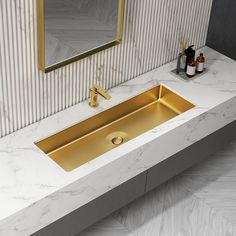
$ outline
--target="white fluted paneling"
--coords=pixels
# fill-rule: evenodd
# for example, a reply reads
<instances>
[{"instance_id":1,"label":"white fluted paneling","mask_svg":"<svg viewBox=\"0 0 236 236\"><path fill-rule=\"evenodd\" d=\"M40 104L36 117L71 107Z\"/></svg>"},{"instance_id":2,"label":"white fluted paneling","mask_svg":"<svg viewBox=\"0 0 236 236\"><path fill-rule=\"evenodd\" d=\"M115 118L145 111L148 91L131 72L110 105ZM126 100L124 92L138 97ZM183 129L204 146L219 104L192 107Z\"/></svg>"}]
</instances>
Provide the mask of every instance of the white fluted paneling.
<instances>
[{"instance_id":1,"label":"white fluted paneling","mask_svg":"<svg viewBox=\"0 0 236 236\"><path fill-rule=\"evenodd\" d=\"M51 115L88 98L89 87L96 82L105 88L110 88L133 78L141 74L158 67L176 58L179 46L178 41L181 36L188 36L190 41L198 47L205 45L212 0L125 0L125 6L124 35L122 44L47 74L41 73L37 68L36 12L36 0L0 0L0 124L0 137L4 136L30 124Z\"/></svg>"}]
</instances>

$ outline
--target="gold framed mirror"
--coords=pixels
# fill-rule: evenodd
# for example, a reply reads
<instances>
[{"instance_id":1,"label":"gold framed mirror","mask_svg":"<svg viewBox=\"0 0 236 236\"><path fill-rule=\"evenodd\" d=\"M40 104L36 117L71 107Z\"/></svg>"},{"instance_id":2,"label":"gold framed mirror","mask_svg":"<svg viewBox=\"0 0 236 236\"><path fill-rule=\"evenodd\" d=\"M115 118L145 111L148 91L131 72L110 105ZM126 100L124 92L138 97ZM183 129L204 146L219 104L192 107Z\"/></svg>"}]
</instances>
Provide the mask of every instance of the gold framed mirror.
<instances>
[{"instance_id":1,"label":"gold framed mirror","mask_svg":"<svg viewBox=\"0 0 236 236\"><path fill-rule=\"evenodd\" d=\"M54 70L81 59L121 43L122 37L123 26L124 4L124 0L37 0L37 23L38 45L38 65L40 70L46 73Z\"/></svg>"}]
</instances>

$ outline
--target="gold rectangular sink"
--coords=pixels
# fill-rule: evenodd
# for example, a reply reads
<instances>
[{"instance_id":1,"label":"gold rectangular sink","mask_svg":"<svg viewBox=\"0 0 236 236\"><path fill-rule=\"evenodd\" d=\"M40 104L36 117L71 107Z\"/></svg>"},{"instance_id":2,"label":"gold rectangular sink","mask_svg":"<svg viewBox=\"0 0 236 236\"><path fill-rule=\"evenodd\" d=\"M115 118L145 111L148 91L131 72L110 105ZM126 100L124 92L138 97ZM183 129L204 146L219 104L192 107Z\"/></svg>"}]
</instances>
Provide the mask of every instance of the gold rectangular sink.
<instances>
[{"instance_id":1,"label":"gold rectangular sink","mask_svg":"<svg viewBox=\"0 0 236 236\"><path fill-rule=\"evenodd\" d=\"M162 85L159 85L151 89L113 107L90 118L57 133L47 138L36 143L35 144L54 161L66 171L70 171L96 158L114 148L165 122L194 107L194 105Z\"/></svg>"}]
</instances>

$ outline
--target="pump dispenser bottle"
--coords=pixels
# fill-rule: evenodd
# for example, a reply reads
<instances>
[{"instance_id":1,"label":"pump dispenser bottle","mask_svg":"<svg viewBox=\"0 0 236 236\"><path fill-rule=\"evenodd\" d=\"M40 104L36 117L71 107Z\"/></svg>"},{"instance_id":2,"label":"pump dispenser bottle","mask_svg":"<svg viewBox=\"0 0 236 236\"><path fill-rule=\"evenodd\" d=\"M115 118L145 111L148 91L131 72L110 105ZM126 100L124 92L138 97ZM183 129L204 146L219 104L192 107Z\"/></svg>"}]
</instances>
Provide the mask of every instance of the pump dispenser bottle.
<instances>
[{"instance_id":1,"label":"pump dispenser bottle","mask_svg":"<svg viewBox=\"0 0 236 236\"><path fill-rule=\"evenodd\" d=\"M192 45L188 47L185 51L186 56L187 58L186 57L185 71L187 71L187 67L190 62L194 61L195 57L195 50L193 49L194 45Z\"/></svg>"}]
</instances>

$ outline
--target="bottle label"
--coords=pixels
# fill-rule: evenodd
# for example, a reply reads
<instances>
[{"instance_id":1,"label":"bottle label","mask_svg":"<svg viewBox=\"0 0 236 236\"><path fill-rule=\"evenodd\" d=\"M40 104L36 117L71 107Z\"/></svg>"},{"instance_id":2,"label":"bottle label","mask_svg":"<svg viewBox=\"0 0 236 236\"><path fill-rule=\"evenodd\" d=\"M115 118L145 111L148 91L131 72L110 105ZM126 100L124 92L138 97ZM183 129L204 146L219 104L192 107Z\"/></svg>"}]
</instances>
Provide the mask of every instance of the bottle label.
<instances>
[{"instance_id":1,"label":"bottle label","mask_svg":"<svg viewBox=\"0 0 236 236\"><path fill-rule=\"evenodd\" d=\"M196 67L194 66L189 66L188 64L187 68L187 72L186 73L191 76L194 76L196 72Z\"/></svg>"},{"instance_id":2,"label":"bottle label","mask_svg":"<svg viewBox=\"0 0 236 236\"><path fill-rule=\"evenodd\" d=\"M204 69L204 63L202 62L198 62L197 65L197 70L198 72L202 72Z\"/></svg>"}]
</instances>

